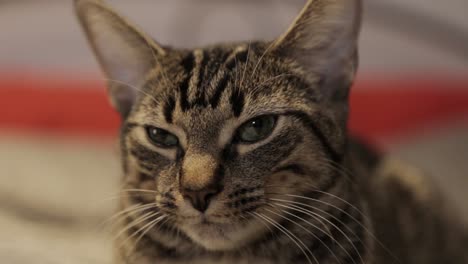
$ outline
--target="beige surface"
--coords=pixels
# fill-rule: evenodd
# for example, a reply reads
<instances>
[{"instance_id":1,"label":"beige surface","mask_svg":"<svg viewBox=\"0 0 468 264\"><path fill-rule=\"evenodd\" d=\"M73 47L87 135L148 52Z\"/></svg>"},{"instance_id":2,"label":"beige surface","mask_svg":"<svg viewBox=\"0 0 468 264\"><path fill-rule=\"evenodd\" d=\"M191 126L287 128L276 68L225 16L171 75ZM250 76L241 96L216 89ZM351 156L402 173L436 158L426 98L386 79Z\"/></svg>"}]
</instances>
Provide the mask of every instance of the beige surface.
<instances>
[{"instance_id":1,"label":"beige surface","mask_svg":"<svg viewBox=\"0 0 468 264\"><path fill-rule=\"evenodd\" d=\"M10 264L49 263L57 264L110 263L110 242L106 229L100 224L111 214L116 193L119 174L118 163L112 142L103 143L96 140L89 141L39 137L22 137L2 136L0 142L0 263Z\"/></svg>"},{"instance_id":2,"label":"beige surface","mask_svg":"<svg viewBox=\"0 0 468 264\"><path fill-rule=\"evenodd\" d=\"M0 239L0 262L6 264L85 264L103 264L110 263L110 255L109 241L103 232L94 231L85 227L77 227L66 225L52 225L45 223L32 222L17 216L0 211L0 231L2 235Z\"/></svg>"},{"instance_id":3,"label":"beige surface","mask_svg":"<svg viewBox=\"0 0 468 264\"><path fill-rule=\"evenodd\" d=\"M62 221L84 222L95 221L99 220L90 217L104 217L109 211L109 204L113 204L110 198L115 197L116 185L120 176L117 154L112 142L100 142L96 139L88 141L84 139L80 141L71 139L38 137L33 138L5 136L0 139L0 197L3 206L14 207L18 205L29 206L40 211L48 211L46 218L55 218ZM10 197L15 197L15 199L8 201ZM42 217L33 215L30 217Z\"/></svg>"}]
</instances>

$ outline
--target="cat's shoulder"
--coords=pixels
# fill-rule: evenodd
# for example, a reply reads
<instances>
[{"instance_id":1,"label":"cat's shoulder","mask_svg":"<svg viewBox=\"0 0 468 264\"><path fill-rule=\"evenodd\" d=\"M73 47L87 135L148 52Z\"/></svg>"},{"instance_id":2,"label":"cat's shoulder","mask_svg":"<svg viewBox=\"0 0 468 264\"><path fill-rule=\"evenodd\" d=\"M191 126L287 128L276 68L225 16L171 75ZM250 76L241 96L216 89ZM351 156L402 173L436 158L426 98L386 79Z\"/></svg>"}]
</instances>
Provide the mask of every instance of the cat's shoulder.
<instances>
[{"instance_id":1,"label":"cat's shoulder","mask_svg":"<svg viewBox=\"0 0 468 264\"><path fill-rule=\"evenodd\" d=\"M350 148L350 154L353 156L352 161L355 168L364 175L364 181L372 188L381 189L382 191L392 195L400 195L410 197L422 201L427 201L432 199L437 191L431 177L422 169L406 161L400 159L392 155L377 150L358 140L352 139L349 144Z\"/></svg>"}]
</instances>

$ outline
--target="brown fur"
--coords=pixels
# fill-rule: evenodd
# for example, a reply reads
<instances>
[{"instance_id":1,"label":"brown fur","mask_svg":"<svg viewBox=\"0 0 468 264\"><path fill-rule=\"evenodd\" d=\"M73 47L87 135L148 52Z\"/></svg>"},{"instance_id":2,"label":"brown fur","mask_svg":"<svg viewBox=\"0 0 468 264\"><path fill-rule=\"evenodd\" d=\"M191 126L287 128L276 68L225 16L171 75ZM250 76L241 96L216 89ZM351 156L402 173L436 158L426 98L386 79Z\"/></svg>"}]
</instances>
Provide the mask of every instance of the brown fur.
<instances>
[{"instance_id":1,"label":"brown fur","mask_svg":"<svg viewBox=\"0 0 468 264\"><path fill-rule=\"evenodd\" d=\"M361 20L361 0L310 0L289 30L275 41L218 45L192 50L177 50L162 47L98 0L76 0L77 12L102 68L109 78L109 92L112 103L123 117L121 140L123 169L124 173L121 204L122 215L117 234L116 255L118 263L342 263L466 263L466 240L459 226L443 211L435 190L421 174L377 155L360 144L354 144L347 134L348 95L357 67L357 42ZM265 138L252 143L239 141L239 131L253 120L265 116L275 117L275 126ZM147 127L163 129L178 138L177 146L165 147L153 142L147 134Z\"/></svg>"}]
</instances>

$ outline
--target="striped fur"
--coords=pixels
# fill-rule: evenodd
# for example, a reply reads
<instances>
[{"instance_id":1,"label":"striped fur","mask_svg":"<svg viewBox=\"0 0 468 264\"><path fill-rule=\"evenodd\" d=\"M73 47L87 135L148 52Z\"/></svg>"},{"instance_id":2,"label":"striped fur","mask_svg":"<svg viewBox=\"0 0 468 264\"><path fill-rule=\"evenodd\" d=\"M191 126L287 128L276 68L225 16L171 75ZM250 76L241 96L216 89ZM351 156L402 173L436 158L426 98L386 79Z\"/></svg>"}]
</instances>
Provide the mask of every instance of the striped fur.
<instances>
[{"instance_id":1,"label":"striped fur","mask_svg":"<svg viewBox=\"0 0 468 264\"><path fill-rule=\"evenodd\" d=\"M426 183L424 178L404 174L378 155L351 140L346 131L349 91L357 66L357 43L360 21L360 0L310 0L290 29L276 41L227 44L189 50L163 48L98 0L75 0L78 14L100 63L109 78L109 92L112 102L122 115L121 145L124 176L115 244L117 263L305 263L316 264L427 263L463 263L464 245L456 224L448 221L436 205L432 187L419 188ZM275 115L276 126L267 138L252 144L246 144L238 140L235 133L247 120L264 115ZM166 130L178 138L178 147L163 147L151 143L146 133L149 126ZM439 246L432 239L445 242Z\"/></svg>"}]
</instances>

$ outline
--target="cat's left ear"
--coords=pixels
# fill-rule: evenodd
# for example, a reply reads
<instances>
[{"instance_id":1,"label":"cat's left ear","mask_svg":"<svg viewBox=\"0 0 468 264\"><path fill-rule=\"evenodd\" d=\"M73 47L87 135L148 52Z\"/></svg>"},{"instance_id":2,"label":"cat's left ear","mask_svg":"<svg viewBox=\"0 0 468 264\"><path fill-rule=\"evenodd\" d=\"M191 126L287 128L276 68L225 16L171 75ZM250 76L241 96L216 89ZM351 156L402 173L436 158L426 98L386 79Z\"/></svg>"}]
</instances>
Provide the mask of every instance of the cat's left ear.
<instances>
[{"instance_id":1,"label":"cat's left ear","mask_svg":"<svg viewBox=\"0 0 468 264\"><path fill-rule=\"evenodd\" d=\"M165 55L166 51L162 48L152 39L138 29L100 0L74 0L77 14L102 69L109 79L108 86L108 92L113 106L125 117L130 111L136 99L140 93L141 86L146 80L148 73L156 67L158 58Z\"/></svg>"},{"instance_id":2,"label":"cat's left ear","mask_svg":"<svg viewBox=\"0 0 468 264\"><path fill-rule=\"evenodd\" d=\"M315 74L320 74L321 80L320 84L322 92L326 99L343 101L347 99L348 91L356 72L358 62L357 49L357 42L360 29L362 4L360 0L308 0L307 4L286 33L281 36L274 44L274 49L281 54L287 56L300 63L301 67L308 73Z\"/></svg>"}]
</instances>

